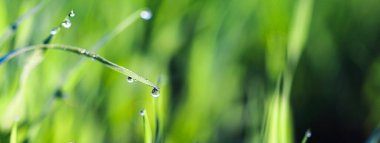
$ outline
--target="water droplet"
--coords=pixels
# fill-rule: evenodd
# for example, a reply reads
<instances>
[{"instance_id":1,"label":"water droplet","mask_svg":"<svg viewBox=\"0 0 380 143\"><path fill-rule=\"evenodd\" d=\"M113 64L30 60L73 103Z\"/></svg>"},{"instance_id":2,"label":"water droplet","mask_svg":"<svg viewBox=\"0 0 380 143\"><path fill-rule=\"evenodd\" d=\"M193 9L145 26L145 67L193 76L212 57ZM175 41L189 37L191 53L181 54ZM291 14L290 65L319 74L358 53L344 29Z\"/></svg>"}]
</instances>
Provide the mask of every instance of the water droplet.
<instances>
[{"instance_id":1,"label":"water droplet","mask_svg":"<svg viewBox=\"0 0 380 143\"><path fill-rule=\"evenodd\" d=\"M140 17L145 20L150 20L152 18L152 14L150 10L144 10L140 12Z\"/></svg>"},{"instance_id":2,"label":"water droplet","mask_svg":"<svg viewBox=\"0 0 380 143\"><path fill-rule=\"evenodd\" d=\"M313 135L312 134L310 130L311 129L308 129L305 134L306 137L309 138Z\"/></svg>"},{"instance_id":3,"label":"water droplet","mask_svg":"<svg viewBox=\"0 0 380 143\"><path fill-rule=\"evenodd\" d=\"M55 28L51 30L50 33L52 35L56 35L58 33L58 29L60 28Z\"/></svg>"},{"instance_id":4,"label":"water droplet","mask_svg":"<svg viewBox=\"0 0 380 143\"><path fill-rule=\"evenodd\" d=\"M154 87L152 91L152 96L156 98L157 97L159 97L160 93L159 89L155 87Z\"/></svg>"},{"instance_id":5,"label":"water droplet","mask_svg":"<svg viewBox=\"0 0 380 143\"><path fill-rule=\"evenodd\" d=\"M141 110L140 112L140 116L144 116L145 114L145 110Z\"/></svg>"},{"instance_id":6,"label":"water droplet","mask_svg":"<svg viewBox=\"0 0 380 143\"><path fill-rule=\"evenodd\" d=\"M133 77L128 76L127 79L128 83L132 83L136 80L132 78Z\"/></svg>"},{"instance_id":7,"label":"water droplet","mask_svg":"<svg viewBox=\"0 0 380 143\"><path fill-rule=\"evenodd\" d=\"M64 97L63 91L60 89L59 89L55 91L54 96L55 97L60 99Z\"/></svg>"},{"instance_id":8,"label":"water droplet","mask_svg":"<svg viewBox=\"0 0 380 143\"><path fill-rule=\"evenodd\" d=\"M72 9L68 15L70 17L74 17L75 15L74 11Z\"/></svg>"},{"instance_id":9,"label":"water droplet","mask_svg":"<svg viewBox=\"0 0 380 143\"><path fill-rule=\"evenodd\" d=\"M66 28L70 28L71 26L71 21L69 19L65 19L62 23L61 25Z\"/></svg>"},{"instance_id":10,"label":"water droplet","mask_svg":"<svg viewBox=\"0 0 380 143\"><path fill-rule=\"evenodd\" d=\"M81 49L80 52L81 54L85 54L86 52L86 50L85 49Z\"/></svg>"}]
</instances>

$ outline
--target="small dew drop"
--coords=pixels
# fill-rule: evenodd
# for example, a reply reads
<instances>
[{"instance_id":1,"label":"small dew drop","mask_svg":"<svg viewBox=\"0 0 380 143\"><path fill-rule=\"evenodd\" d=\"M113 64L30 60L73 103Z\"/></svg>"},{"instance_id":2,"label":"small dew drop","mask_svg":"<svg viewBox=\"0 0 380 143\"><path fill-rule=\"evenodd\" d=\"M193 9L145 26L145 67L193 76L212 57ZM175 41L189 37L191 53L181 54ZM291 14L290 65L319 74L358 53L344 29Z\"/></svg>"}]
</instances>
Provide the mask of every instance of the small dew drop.
<instances>
[{"instance_id":1,"label":"small dew drop","mask_svg":"<svg viewBox=\"0 0 380 143\"><path fill-rule=\"evenodd\" d=\"M55 28L51 30L50 33L52 35L56 35L58 32L58 28Z\"/></svg>"},{"instance_id":2,"label":"small dew drop","mask_svg":"<svg viewBox=\"0 0 380 143\"><path fill-rule=\"evenodd\" d=\"M150 20L152 18L152 14L150 10L144 10L140 12L140 17L145 20Z\"/></svg>"},{"instance_id":3,"label":"small dew drop","mask_svg":"<svg viewBox=\"0 0 380 143\"><path fill-rule=\"evenodd\" d=\"M308 139L309 138L312 136L311 130L310 132L310 129L306 131L305 135Z\"/></svg>"},{"instance_id":4,"label":"small dew drop","mask_svg":"<svg viewBox=\"0 0 380 143\"><path fill-rule=\"evenodd\" d=\"M145 110L141 110L140 112L140 116L144 116L145 114Z\"/></svg>"},{"instance_id":5,"label":"small dew drop","mask_svg":"<svg viewBox=\"0 0 380 143\"><path fill-rule=\"evenodd\" d=\"M71 26L71 21L69 19L65 19L62 23L61 25L65 28L70 28Z\"/></svg>"},{"instance_id":6,"label":"small dew drop","mask_svg":"<svg viewBox=\"0 0 380 143\"><path fill-rule=\"evenodd\" d=\"M132 83L136 80L132 78L133 77L128 76L127 79L128 83Z\"/></svg>"},{"instance_id":7,"label":"small dew drop","mask_svg":"<svg viewBox=\"0 0 380 143\"><path fill-rule=\"evenodd\" d=\"M75 15L74 11L72 9L68 15L70 17L74 17Z\"/></svg>"},{"instance_id":8,"label":"small dew drop","mask_svg":"<svg viewBox=\"0 0 380 143\"><path fill-rule=\"evenodd\" d=\"M159 89L158 90L155 86L152 90L152 96L156 98L159 97L160 94Z\"/></svg>"},{"instance_id":9,"label":"small dew drop","mask_svg":"<svg viewBox=\"0 0 380 143\"><path fill-rule=\"evenodd\" d=\"M86 50L85 49L81 49L80 52L81 54L85 54Z\"/></svg>"}]
</instances>

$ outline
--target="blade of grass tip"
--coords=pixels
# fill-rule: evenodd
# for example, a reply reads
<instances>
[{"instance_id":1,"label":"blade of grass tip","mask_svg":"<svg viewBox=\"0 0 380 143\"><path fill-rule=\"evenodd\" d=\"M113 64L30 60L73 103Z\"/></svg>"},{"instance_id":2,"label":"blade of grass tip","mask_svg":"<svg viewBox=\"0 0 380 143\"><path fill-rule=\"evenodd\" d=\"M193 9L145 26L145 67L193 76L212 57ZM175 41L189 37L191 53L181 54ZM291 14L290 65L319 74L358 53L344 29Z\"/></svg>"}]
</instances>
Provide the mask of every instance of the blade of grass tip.
<instances>
[{"instance_id":1,"label":"blade of grass tip","mask_svg":"<svg viewBox=\"0 0 380 143\"><path fill-rule=\"evenodd\" d=\"M34 50L49 49L55 49L73 53L90 58L94 60L99 62L107 67L124 75L132 78L140 82L149 86L153 87L152 94L156 94L159 93L159 88L152 82L141 76L130 70L126 68L116 64L96 54L90 52L86 50L85 49L67 45L51 44L44 44L40 45L35 45L23 48L20 48L9 53L2 57L0 57L0 64L1 64L10 60L11 59L26 53Z\"/></svg>"},{"instance_id":2,"label":"blade of grass tip","mask_svg":"<svg viewBox=\"0 0 380 143\"><path fill-rule=\"evenodd\" d=\"M140 117L141 115L143 119L144 135L144 142L147 143L151 143L153 142L152 131L149 123L149 119L145 109L140 111Z\"/></svg>"},{"instance_id":3,"label":"blade of grass tip","mask_svg":"<svg viewBox=\"0 0 380 143\"><path fill-rule=\"evenodd\" d=\"M36 50L32 55L28 57L27 62L24 66L23 71L22 70L20 81L21 85L23 85L26 82L27 78L32 70L43 60L43 52L39 50ZM66 16L66 17L63 23L58 26L58 27L53 29L50 33L47 39L45 40L44 40L43 44L47 44L50 43L51 40L54 35L56 35L60 28L60 27L64 25L64 22L72 16ZM0 58L0 64L2 63L4 59L2 58ZM19 88L20 91L23 88ZM7 55L6 57L3 58L7 58ZM73 11L69 12L72 13L72 12ZM12 51L11 53L13 53ZM22 87L24 86L20 86Z\"/></svg>"},{"instance_id":4,"label":"blade of grass tip","mask_svg":"<svg viewBox=\"0 0 380 143\"><path fill-rule=\"evenodd\" d=\"M160 125L159 118L159 105L158 96L154 96L152 97L156 97L153 100L154 109L155 117L156 126L155 131L155 138L154 142L157 143L159 142ZM157 86L160 86L161 82L161 77L162 79L161 75L158 79L157 84ZM153 93L151 94L153 95Z\"/></svg>"},{"instance_id":5,"label":"blade of grass tip","mask_svg":"<svg viewBox=\"0 0 380 143\"><path fill-rule=\"evenodd\" d=\"M301 143L306 143L309 138L310 138L312 134L309 128L307 131L306 131Z\"/></svg>"},{"instance_id":6,"label":"blade of grass tip","mask_svg":"<svg viewBox=\"0 0 380 143\"><path fill-rule=\"evenodd\" d=\"M17 121L15 121L12 128L11 133L10 139L10 143L17 143L17 131L18 125Z\"/></svg>"},{"instance_id":7,"label":"blade of grass tip","mask_svg":"<svg viewBox=\"0 0 380 143\"><path fill-rule=\"evenodd\" d=\"M47 1L47 0L43 1L42 1L37 5L28 11L23 15L21 16L6 29L3 33L0 38L0 48L4 42L10 37L13 36L17 29L20 24L27 19L35 14L39 11L40 11L43 6Z\"/></svg>"},{"instance_id":8,"label":"blade of grass tip","mask_svg":"<svg viewBox=\"0 0 380 143\"><path fill-rule=\"evenodd\" d=\"M96 43L90 48L90 51L96 51L102 47L109 41L114 37L116 36L125 29L135 22L138 18L138 14L139 14L141 10L139 10L134 13L126 18L121 22L117 25L117 27L112 30L112 31L105 35ZM82 58L74 64L65 71L63 75L59 81L58 85L56 90L62 92L63 85L69 80L68 76L69 77L75 73L75 71L79 69L78 67L85 61L85 58ZM99 98L97 98L97 100L101 100L103 98L101 97ZM86 97L84 98L88 98L90 97Z\"/></svg>"},{"instance_id":9,"label":"blade of grass tip","mask_svg":"<svg viewBox=\"0 0 380 143\"><path fill-rule=\"evenodd\" d=\"M125 29L138 20L139 16L143 11L144 10L139 10L129 16L120 23L118 24L116 28L115 28L110 32L104 36L96 43L92 46L91 45L90 51L92 51L94 52L100 49L101 48L109 41L120 33ZM85 59L83 58L81 58L78 62L69 68L61 78L60 82L58 85L59 88L63 87L63 86L67 81L71 75L75 72L82 63L84 63Z\"/></svg>"}]
</instances>

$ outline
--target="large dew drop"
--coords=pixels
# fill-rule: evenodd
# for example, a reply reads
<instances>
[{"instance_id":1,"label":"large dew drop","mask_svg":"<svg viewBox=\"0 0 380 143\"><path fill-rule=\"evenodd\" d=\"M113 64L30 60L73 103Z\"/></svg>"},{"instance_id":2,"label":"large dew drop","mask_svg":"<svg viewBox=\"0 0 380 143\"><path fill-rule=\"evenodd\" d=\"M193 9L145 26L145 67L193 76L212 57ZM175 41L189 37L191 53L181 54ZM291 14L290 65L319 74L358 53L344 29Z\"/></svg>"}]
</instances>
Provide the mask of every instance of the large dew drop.
<instances>
[{"instance_id":1,"label":"large dew drop","mask_svg":"<svg viewBox=\"0 0 380 143\"><path fill-rule=\"evenodd\" d=\"M140 12L140 17L145 20L150 20L152 18L152 14L150 10L144 10Z\"/></svg>"},{"instance_id":2,"label":"large dew drop","mask_svg":"<svg viewBox=\"0 0 380 143\"><path fill-rule=\"evenodd\" d=\"M152 96L156 98L159 97L160 93L159 88L158 90L155 86L152 91Z\"/></svg>"},{"instance_id":3,"label":"large dew drop","mask_svg":"<svg viewBox=\"0 0 380 143\"><path fill-rule=\"evenodd\" d=\"M144 116L145 114L145 110L141 110L140 112L140 116Z\"/></svg>"},{"instance_id":4,"label":"large dew drop","mask_svg":"<svg viewBox=\"0 0 380 143\"><path fill-rule=\"evenodd\" d=\"M65 28L70 28L71 26L71 21L69 19L65 19L62 23L61 25Z\"/></svg>"}]
</instances>

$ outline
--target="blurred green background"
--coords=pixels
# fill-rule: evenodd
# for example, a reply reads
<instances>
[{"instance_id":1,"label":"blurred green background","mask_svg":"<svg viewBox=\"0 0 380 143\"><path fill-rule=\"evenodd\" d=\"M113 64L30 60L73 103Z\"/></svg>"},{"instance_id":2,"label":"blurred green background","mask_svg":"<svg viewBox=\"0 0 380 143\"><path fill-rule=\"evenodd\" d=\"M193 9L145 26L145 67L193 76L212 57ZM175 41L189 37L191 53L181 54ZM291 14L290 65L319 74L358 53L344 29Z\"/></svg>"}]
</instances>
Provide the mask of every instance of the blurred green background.
<instances>
[{"instance_id":1,"label":"blurred green background","mask_svg":"<svg viewBox=\"0 0 380 143\"><path fill-rule=\"evenodd\" d=\"M82 57L71 53L53 50L47 50L43 57L43 61L30 70L29 74L23 74L31 54L25 54L0 65L0 142L10 142L11 127L17 127L17 142L52 142L63 143L74 142L78 143L89 142L145 142L146 133L140 111L145 108L154 142L172 143L177 142L228 142L277 143L300 142L309 128L313 135L307 142L362 142L376 140L380 132L373 132L379 127L380 113L380 0L240 0L236 1L218 0L148 0L144 1L128 0L97 1L93 0L78 1L74 0L0 0L0 37L7 37L6 32L19 17L26 16L11 36L0 45L0 56L18 48L42 43L53 28L60 24L69 11L73 9L76 14L71 20L72 26L68 29L62 29L53 39L51 43L71 45L89 49L103 37L115 29L120 22L142 9L150 9L153 16L151 20L136 19L132 24L110 39L96 53L143 76L153 82L159 84L161 95L157 98L152 98L151 93L152 88L138 82L128 83L125 77L88 58L79 66L72 68ZM40 9L34 14L26 14L42 2Z\"/></svg>"}]
</instances>

